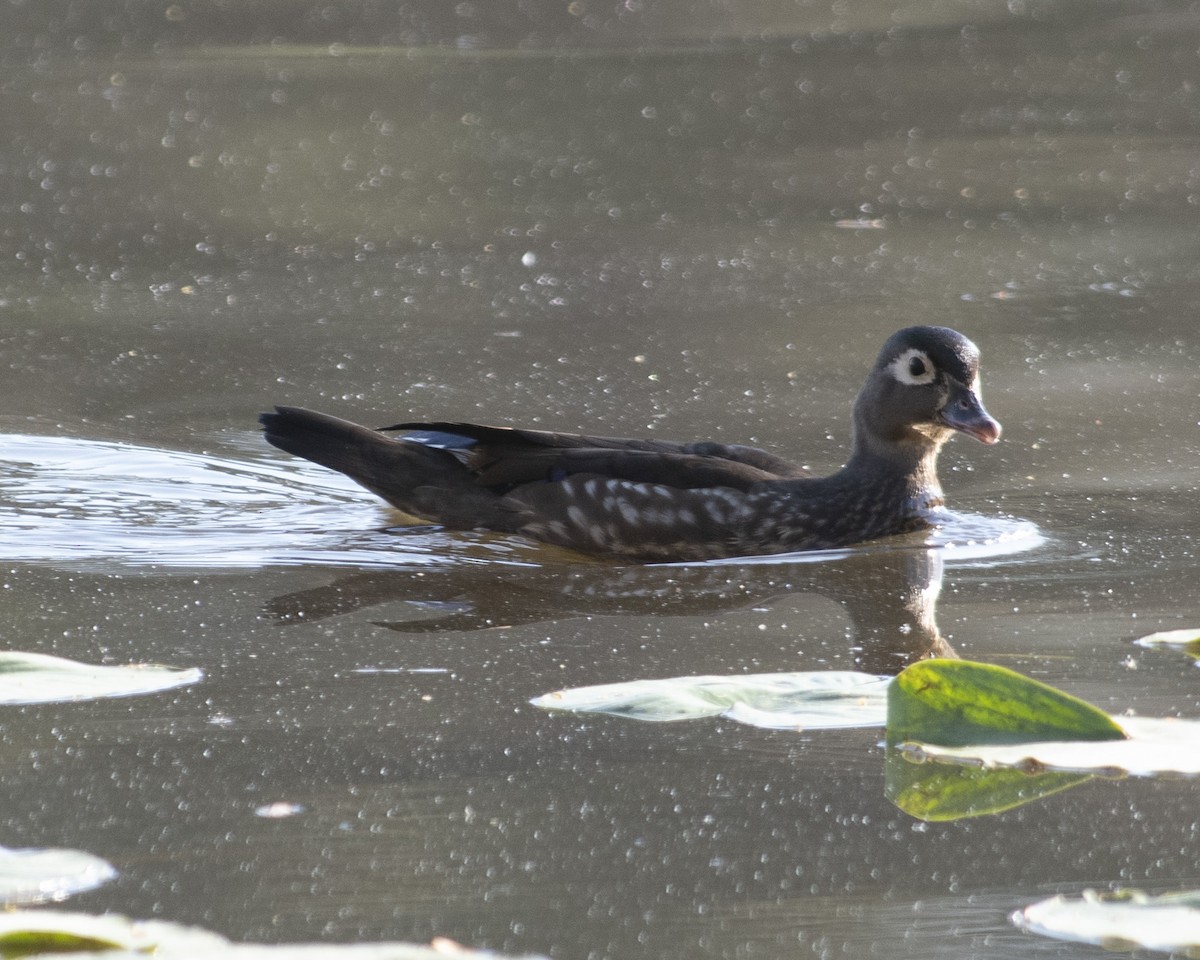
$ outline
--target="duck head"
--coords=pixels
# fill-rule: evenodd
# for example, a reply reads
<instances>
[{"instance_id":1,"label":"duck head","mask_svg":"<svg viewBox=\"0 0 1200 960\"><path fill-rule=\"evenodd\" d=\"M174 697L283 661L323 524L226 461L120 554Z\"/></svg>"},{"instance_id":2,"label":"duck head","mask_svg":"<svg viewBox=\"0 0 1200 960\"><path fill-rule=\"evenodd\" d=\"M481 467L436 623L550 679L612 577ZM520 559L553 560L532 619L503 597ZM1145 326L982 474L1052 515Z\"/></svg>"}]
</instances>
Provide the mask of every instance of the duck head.
<instances>
[{"instance_id":1,"label":"duck head","mask_svg":"<svg viewBox=\"0 0 1200 960\"><path fill-rule=\"evenodd\" d=\"M884 456L923 459L936 452L956 432L967 434L986 444L994 444L1000 438L1001 426L985 410L980 396L979 352L973 341L947 327L915 326L899 330L887 340L854 406L855 450Z\"/></svg>"}]
</instances>

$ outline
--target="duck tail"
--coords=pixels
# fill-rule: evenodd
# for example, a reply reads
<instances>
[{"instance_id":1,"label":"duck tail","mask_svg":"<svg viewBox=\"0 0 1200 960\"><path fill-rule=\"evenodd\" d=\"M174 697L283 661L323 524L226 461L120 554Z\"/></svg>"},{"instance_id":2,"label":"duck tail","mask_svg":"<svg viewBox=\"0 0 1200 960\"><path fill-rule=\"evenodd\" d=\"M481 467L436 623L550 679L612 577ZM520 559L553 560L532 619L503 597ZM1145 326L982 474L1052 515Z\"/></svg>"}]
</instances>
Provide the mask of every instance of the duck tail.
<instances>
[{"instance_id":1,"label":"duck tail","mask_svg":"<svg viewBox=\"0 0 1200 960\"><path fill-rule=\"evenodd\" d=\"M496 530L516 529L518 506L479 484L474 474L452 453L420 443L391 438L377 431L343 419L298 407L277 406L274 413L262 413L259 418L266 440L275 447L344 474L400 510L419 519L459 528L485 527Z\"/></svg>"}]
</instances>

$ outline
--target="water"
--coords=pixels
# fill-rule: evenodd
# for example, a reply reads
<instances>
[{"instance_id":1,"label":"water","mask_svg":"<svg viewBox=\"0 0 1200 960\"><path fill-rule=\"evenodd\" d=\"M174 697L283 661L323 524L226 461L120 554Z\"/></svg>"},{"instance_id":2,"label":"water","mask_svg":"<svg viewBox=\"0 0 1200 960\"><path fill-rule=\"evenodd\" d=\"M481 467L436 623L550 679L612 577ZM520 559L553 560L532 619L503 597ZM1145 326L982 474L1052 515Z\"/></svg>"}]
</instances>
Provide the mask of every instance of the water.
<instances>
[{"instance_id":1,"label":"water","mask_svg":"<svg viewBox=\"0 0 1200 960\"><path fill-rule=\"evenodd\" d=\"M991 818L921 824L885 800L878 730L765 731L721 719L672 724L542 713L527 701L559 688L648 677L828 669L890 672L931 651L1008 665L1122 713L1200 716L1194 668L1184 656L1128 642L1153 630L1195 625L1197 386L1198 21L1180 8L944 3L915 5L639 6L408 7L253 22L180 8L144 19L101 3L65 18L27 7L3 48L0 269L0 625L9 648L106 663L158 662L204 670L202 684L145 698L4 708L4 847L77 848L113 863L118 877L68 905L199 924L241 941L454 939L476 946L565 957L1090 957L1014 930L1005 914L1050 892L1125 883L1157 892L1200 883L1193 782L1100 780ZM828 556L656 567L609 566L504 537L397 527L397 516L345 480L264 446L254 417L273 403L301 403L373 424L428 417L758 443L827 471L847 450L850 402L883 338L911 321L951 324L981 345L986 405L1006 428L998 448L957 440L943 454L943 482L954 514L930 549L920 539Z\"/></svg>"}]
</instances>

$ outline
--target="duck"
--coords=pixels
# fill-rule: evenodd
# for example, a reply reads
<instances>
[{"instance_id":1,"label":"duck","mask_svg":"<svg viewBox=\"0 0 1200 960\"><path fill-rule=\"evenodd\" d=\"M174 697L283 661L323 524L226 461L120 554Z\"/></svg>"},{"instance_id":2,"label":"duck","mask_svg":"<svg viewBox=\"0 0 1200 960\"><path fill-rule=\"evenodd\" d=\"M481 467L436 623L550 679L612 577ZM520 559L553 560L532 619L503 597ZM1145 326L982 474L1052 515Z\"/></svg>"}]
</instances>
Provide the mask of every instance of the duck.
<instances>
[{"instance_id":1,"label":"duck","mask_svg":"<svg viewBox=\"0 0 1200 960\"><path fill-rule=\"evenodd\" d=\"M629 439L447 421L404 422L376 429L300 407L280 406L259 417L267 442L284 451L343 473L411 518L447 528L515 534L600 558L641 563L709 560L841 548L934 526L945 503L936 465L943 445L959 433L991 446L999 440L1002 426L987 413L981 398L978 348L967 336L945 326L910 326L888 337L854 402L851 452L842 468L823 477L765 450L737 443Z\"/></svg>"}]
</instances>

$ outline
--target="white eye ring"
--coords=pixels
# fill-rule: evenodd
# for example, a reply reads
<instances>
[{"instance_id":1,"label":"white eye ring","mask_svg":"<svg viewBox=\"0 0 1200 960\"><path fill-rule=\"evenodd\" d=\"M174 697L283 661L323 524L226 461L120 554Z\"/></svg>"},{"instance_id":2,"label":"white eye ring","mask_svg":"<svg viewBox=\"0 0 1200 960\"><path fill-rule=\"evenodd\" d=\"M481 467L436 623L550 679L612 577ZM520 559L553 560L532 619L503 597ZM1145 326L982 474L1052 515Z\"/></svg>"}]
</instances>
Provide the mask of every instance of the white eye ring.
<instances>
[{"instance_id":1,"label":"white eye ring","mask_svg":"<svg viewBox=\"0 0 1200 960\"><path fill-rule=\"evenodd\" d=\"M933 363L925 352L916 348L910 348L898 356L889 366L892 375L901 384L912 386L927 385L933 382L936 376L937 372Z\"/></svg>"}]
</instances>

